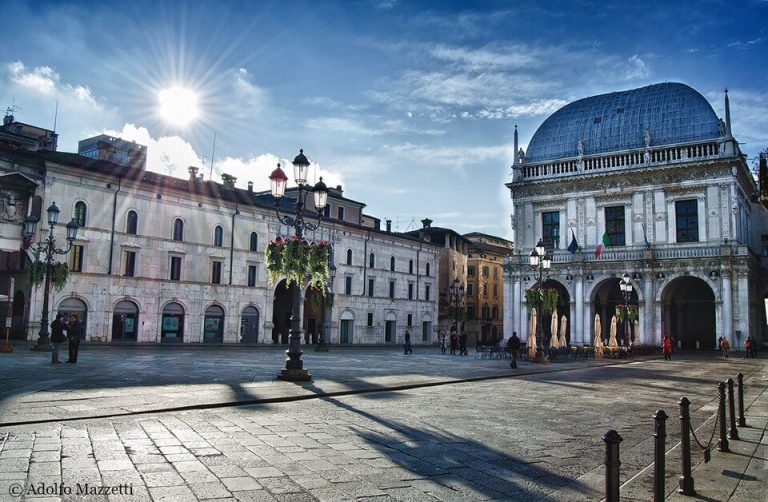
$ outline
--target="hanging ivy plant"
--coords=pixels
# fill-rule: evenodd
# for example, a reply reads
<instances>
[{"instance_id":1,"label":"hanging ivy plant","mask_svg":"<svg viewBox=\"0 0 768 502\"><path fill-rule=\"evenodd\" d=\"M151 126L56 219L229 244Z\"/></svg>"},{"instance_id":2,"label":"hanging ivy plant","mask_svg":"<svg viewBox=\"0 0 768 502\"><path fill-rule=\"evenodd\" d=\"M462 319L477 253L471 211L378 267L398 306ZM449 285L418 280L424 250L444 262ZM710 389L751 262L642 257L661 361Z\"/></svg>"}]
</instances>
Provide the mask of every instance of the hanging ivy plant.
<instances>
[{"instance_id":1,"label":"hanging ivy plant","mask_svg":"<svg viewBox=\"0 0 768 502\"><path fill-rule=\"evenodd\" d=\"M618 322L623 322L624 318L626 317L628 321L633 322L638 318L638 309L636 305L630 305L626 307L622 305L618 305L615 309L615 314Z\"/></svg>"},{"instance_id":2,"label":"hanging ivy plant","mask_svg":"<svg viewBox=\"0 0 768 502\"><path fill-rule=\"evenodd\" d=\"M56 292L63 289L67 282L69 275L69 269L67 264L62 262L56 262L51 265L51 284ZM38 287L45 279L46 264L40 261L33 261L29 269L30 275L30 282L34 287Z\"/></svg>"},{"instance_id":3,"label":"hanging ivy plant","mask_svg":"<svg viewBox=\"0 0 768 502\"><path fill-rule=\"evenodd\" d=\"M279 238L269 243L266 250L267 270L269 280L274 283L282 277L286 277L286 286L292 283L303 284L305 280L310 284L324 293L329 274L329 267L328 262L330 254L330 244L326 241L309 243L296 237L289 239L283 239Z\"/></svg>"},{"instance_id":4,"label":"hanging ivy plant","mask_svg":"<svg viewBox=\"0 0 768 502\"><path fill-rule=\"evenodd\" d=\"M535 289L531 288L525 290L525 298L529 306L533 307L537 307L541 306L541 310L543 314L550 314L556 310L559 294L556 289Z\"/></svg>"}]
</instances>

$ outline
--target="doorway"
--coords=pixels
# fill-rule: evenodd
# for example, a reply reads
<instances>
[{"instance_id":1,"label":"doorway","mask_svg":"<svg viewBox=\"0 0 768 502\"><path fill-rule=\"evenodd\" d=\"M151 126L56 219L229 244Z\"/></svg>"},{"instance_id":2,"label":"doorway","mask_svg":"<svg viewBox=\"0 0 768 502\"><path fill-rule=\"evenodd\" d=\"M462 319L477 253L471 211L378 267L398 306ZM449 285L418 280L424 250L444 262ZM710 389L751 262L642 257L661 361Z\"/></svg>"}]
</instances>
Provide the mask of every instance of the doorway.
<instances>
[{"instance_id":1,"label":"doorway","mask_svg":"<svg viewBox=\"0 0 768 502\"><path fill-rule=\"evenodd\" d=\"M136 341L138 324L139 310L135 303L125 300L116 303L113 312L112 334L111 341Z\"/></svg>"}]
</instances>

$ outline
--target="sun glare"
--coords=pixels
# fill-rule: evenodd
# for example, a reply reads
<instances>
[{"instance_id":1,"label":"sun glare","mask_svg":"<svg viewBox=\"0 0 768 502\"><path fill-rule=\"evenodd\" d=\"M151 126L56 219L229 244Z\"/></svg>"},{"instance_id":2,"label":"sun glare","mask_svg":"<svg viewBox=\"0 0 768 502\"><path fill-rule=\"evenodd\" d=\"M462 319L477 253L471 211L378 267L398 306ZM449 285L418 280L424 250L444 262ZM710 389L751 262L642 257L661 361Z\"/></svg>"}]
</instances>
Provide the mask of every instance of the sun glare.
<instances>
[{"instance_id":1,"label":"sun glare","mask_svg":"<svg viewBox=\"0 0 768 502\"><path fill-rule=\"evenodd\" d=\"M169 123L179 126L185 126L195 119L199 115L197 95L192 90L177 86L162 90L158 94L158 99L160 106L159 113L163 120Z\"/></svg>"}]
</instances>

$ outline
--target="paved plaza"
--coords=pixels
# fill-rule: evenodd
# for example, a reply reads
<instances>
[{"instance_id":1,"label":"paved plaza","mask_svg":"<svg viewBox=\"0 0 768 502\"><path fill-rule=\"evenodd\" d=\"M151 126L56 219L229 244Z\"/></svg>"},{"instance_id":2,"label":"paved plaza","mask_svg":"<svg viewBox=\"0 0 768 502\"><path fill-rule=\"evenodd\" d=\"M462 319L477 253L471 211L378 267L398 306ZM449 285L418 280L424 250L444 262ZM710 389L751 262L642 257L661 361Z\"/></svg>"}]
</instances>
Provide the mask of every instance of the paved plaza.
<instances>
[{"instance_id":1,"label":"paved plaza","mask_svg":"<svg viewBox=\"0 0 768 502\"><path fill-rule=\"evenodd\" d=\"M678 401L683 394L691 400L692 424L700 441L708 442L713 431L718 381L744 373L747 427L739 429L741 440L731 442L732 453L713 452L711 462L704 464L702 451L694 445L694 477L699 498L706 500L768 500L765 429L768 419L768 365L762 359L719 358L714 354L676 355L670 363L657 356L623 360L593 360L543 365L521 362L519 369L509 369L508 361L444 355L436 348L416 348L413 355L403 355L398 347L331 347L330 353L305 352L303 359L314 380L299 385L274 379L284 362L283 347L250 347L83 346L77 364L50 365L50 356L17 344L15 352L0 357L0 500L333 500L600 500L604 493L604 444L601 438L611 428L621 433L621 500L652 500L653 414L658 408L667 411L667 495L673 500L692 499L674 493L680 475Z\"/></svg>"}]
</instances>

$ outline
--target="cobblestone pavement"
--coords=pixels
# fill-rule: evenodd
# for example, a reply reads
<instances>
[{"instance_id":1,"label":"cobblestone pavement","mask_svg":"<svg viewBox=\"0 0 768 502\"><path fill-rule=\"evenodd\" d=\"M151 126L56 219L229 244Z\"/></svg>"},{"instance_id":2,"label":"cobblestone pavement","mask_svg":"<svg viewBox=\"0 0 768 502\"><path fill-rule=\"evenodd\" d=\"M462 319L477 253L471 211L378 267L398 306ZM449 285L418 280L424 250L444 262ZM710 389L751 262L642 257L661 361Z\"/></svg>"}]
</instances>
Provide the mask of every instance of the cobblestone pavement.
<instances>
[{"instance_id":1,"label":"cobblestone pavement","mask_svg":"<svg viewBox=\"0 0 768 502\"><path fill-rule=\"evenodd\" d=\"M731 442L748 453L718 454L706 465L699 450L694 453L698 493L706 500L766 500L765 431L768 420L768 367L763 360L723 359L705 356L676 357L671 363L655 357L615 364L605 361L542 365L523 363L518 371L509 369L506 362L443 356L429 348L413 358L385 349L337 350L327 354L307 354L306 361L316 380L304 385L270 381L283 359L277 350L225 349L126 349L119 347L84 350L77 365L44 366L41 354L15 353L2 358L0 412L5 424L42 417L50 422L0 426L0 500L553 500L600 500L603 492L603 434L611 428L621 433L622 500L651 500L653 411L664 408L668 415L667 493L673 493L679 472L677 419L678 399L685 394L692 402L692 422L700 438L707 441L713 429L717 382L741 372L745 375L748 429L740 442ZM129 411L121 402L152 395L155 409L178 405L185 388L190 396L209 395L199 409L92 418L107 411ZM247 403L260 394L301 400L215 407L241 397ZM87 410L66 410L65 397L70 392L86 403ZM386 391L393 384L431 385L446 381L452 384ZM355 391L377 389L348 395L327 395L327 388ZM500 378L458 383L477 376ZM32 408L35 412L13 411L15 407Z\"/></svg>"}]
</instances>

